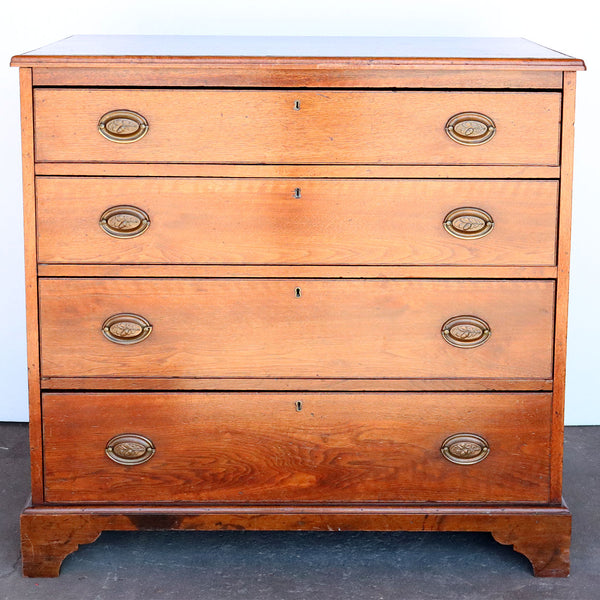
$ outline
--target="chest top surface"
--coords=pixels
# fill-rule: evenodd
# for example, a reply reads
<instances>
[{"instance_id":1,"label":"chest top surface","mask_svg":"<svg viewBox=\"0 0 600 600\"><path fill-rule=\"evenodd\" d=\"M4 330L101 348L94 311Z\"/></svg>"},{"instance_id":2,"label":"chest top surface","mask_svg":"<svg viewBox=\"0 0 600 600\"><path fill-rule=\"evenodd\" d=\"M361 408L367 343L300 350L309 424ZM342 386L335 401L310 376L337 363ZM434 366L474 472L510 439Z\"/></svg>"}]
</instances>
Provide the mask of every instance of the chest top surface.
<instances>
[{"instance_id":1,"label":"chest top surface","mask_svg":"<svg viewBox=\"0 0 600 600\"><path fill-rule=\"evenodd\" d=\"M12 66L57 66L61 64L73 65L81 62L154 64L159 63L175 64L179 63L192 64L208 61L263 60L284 60L321 59L395 64L401 66L432 64L459 67L463 65L478 65L492 68L503 67L566 70L579 70L585 68L582 61L522 38L404 37L378 37L208 36L116 35L76 35L29 52L12 57Z\"/></svg>"}]
</instances>

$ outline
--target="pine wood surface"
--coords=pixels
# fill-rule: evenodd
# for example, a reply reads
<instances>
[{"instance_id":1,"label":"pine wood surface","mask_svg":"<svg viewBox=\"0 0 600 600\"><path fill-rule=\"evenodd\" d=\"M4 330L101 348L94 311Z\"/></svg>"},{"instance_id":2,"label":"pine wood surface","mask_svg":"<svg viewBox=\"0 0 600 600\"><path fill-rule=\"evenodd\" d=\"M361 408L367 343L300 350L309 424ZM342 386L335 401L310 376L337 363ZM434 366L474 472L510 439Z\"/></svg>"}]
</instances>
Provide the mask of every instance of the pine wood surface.
<instances>
[{"instance_id":1,"label":"pine wood surface","mask_svg":"<svg viewBox=\"0 0 600 600\"><path fill-rule=\"evenodd\" d=\"M254 178L258 177L297 178L326 178L330 179L351 178L455 178L559 179L560 174L560 166L528 165L495 165L491 166L479 165L305 165L282 164L280 165L212 164L148 163L91 163L54 162L52 163L35 163L36 175L76 176L195 177L219 177Z\"/></svg>"},{"instance_id":2,"label":"pine wood surface","mask_svg":"<svg viewBox=\"0 0 600 600\"><path fill-rule=\"evenodd\" d=\"M121 162L245 163L457 164L558 165L561 96L558 92L360 91L185 90L80 89L38 88L34 91L36 130L36 160L40 162L80 161ZM481 112L493 119L498 131L488 143L467 147L452 140L443 129L450 117L462 112ZM126 144L111 142L98 133L98 123L103 114L119 109L132 110L144 116L149 125L148 133L140 140Z\"/></svg>"},{"instance_id":3,"label":"pine wood surface","mask_svg":"<svg viewBox=\"0 0 600 600\"><path fill-rule=\"evenodd\" d=\"M442 37L290 36L208 36L76 35L24 54L13 57L11 65L34 66L49 65L70 66L103 65L138 66L160 64L165 68L179 65L190 66L212 64L244 64L248 70L257 64L304 64L314 69L330 64L343 68L358 65L371 69L389 65L397 67L421 68L472 69L483 68L537 70L585 69L582 61L522 38Z\"/></svg>"},{"instance_id":4,"label":"pine wood surface","mask_svg":"<svg viewBox=\"0 0 600 600\"><path fill-rule=\"evenodd\" d=\"M485 531L529 557L537 576L567 576L569 567L570 512L561 501L575 72L584 62L523 40L400 38L264 38L77 36L13 59L21 72L33 505L22 514L23 565L26 576L57 576L63 557L105 530L168 529L328 529ZM96 222L106 206L128 203L150 210L152 223L146 234L131 240L106 239ZM443 212L468 203L494 215L494 232L479 240L452 240L440 226ZM149 134L133 144L114 144L98 134L98 118L114 108L136 110L149 120ZM137 424L157 445L156 455L143 465L118 465L105 456L106 441L116 433L132 433ZM484 145L464 146L451 141L443 129L449 117L466 110L493 118L497 133ZM458 314L476 315L490 323L491 338L478 348L455 348L441 338L441 323ZM152 322L152 334L140 344L126 346L109 342L100 330L105 319L118 312L136 312ZM443 459L439 447L446 435L469 431L488 440L491 455L475 465L456 465ZM301 188L302 198L289 198L288 189Z\"/></svg>"},{"instance_id":5,"label":"pine wood surface","mask_svg":"<svg viewBox=\"0 0 600 600\"><path fill-rule=\"evenodd\" d=\"M557 292L554 349L555 354L553 376L555 383L555 393L553 401L552 466L552 498L556 500L562 493L562 474L565 389L566 379L566 358L569 284L571 233L572 188L574 144L575 98L575 78L569 73L564 73L563 105L562 162L564 170L560 185L560 205L559 222Z\"/></svg>"},{"instance_id":6,"label":"pine wood surface","mask_svg":"<svg viewBox=\"0 0 600 600\"><path fill-rule=\"evenodd\" d=\"M45 500L54 503L85 502L228 502L239 503L352 502L548 502L549 462L550 394L264 394L60 394L43 395ZM141 434L153 442L157 450L152 458L141 465L120 465L106 457L105 446L113 436L123 433ZM490 454L474 465L457 465L442 457L440 449L447 436L465 432L475 433L489 442Z\"/></svg>"},{"instance_id":7,"label":"pine wood surface","mask_svg":"<svg viewBox=\"0 0 600 600\"><path fill-rule=\"evenodd\" d=\"M87 67L45 66L33 68L33 86L91 86L100 87L135 86L228 87L343 88L360 87L367 88L434 89L438 88L493 89L562 89L562 75L561 71L539 70L509 70L511 65L506 66L506 70L479 69L469 70L434 70L424 65L417 69L388 66L349 64L341 65L331 62L326 65L320 63L318 69L303 63L292 64L254 63L251 68L243 64L201 64L168 68L152 66L115 65L104 67L96 65Z\"/></svg>"},{"instance_id":8,"label":"pine wood surface","mask_svg":"<svg viewBox=\"0 0 600 600\"><path fill-rule=\"evenodd\" d=\"M42 460L43 450L41 413L38 301L37 254L36 209L36 195L34 171L34 131L32 78L31 69L24 68L19 71L20 81L20 93L23 195L25 274L25 292L27 335L27 356L29 411L29 434L31 465L32 498L34 502L41 502L43 497L43 470Z\"/></svg>"},{"instance_id":9,"label":"pine wood surface","mask_svg":"<svg viewBox=\"0 0 600 600\"><path fill-rule=\"evenodd\" d=\"M388 278L489 279L552 279L556 277L557 267L517 266L506 267L494 266L439 266L435 265L403 266L309 265L164 265L140 264L136 265L106 264L55 264L38 264L38 273L40 277L143 277L147 278L166 277L227 278L286 278L290 279L313 278L324 278L367 279Z\"/></svg>"},{"instance_id":10,"label":"pine wood surface","mask_svg":"<svg viewBox=\"0 0 600 600\"><path fill-rule=\"evenodd\" d=\"M373 280L290 280L188 279L40 279L41 356L43 376L294 377L378 377L523 377L546 378L551 375L554 304L554 283L549 281ZM493 331L487 342L475 348L455 348L441 337L441 327L451 316L474 315L487 321ZM134 313L147 319L154 328L149 338L137 344L125 346L108 341L101 333L102 324L111 314ZM296 288L300 288L301 297L296 297Z\"/></svg>"},{"instance_id":11,"label":"pine wood surface","mask_svg":"<svg viewBox=\"0 0 600 600\"><path fill-rule=\"evenodd\" d=\"M41 178L37 180L38 257L41 263L190 263L194 264L403 265L554 265L557 218L558 181L400 180L179 179L131 178ZM143 234L133 238L113 238L99 227L99 218L106 209L118 205L132 205L148 213L151 225ZM453 238L442 226L447 214L460 207L477 207L491 214L495 227L482 239Z\"/></svg>"},{"instance_id":12,"label":"pine wood surface","mask_svg":"<svg viewBox=\"0 0 600 600\"><path fill-rule=\"evenodd\" d=\"M448 506L389 506L281 507L205 506L197 508L176 506L140 506L114 505L110 507L73 506L26 508L21 517L23 568L26 577L58 577L62 560L81 545L94 542L103 530L240 530L351 531L359 529L373 531L489 531L499 543L510 545L529 559L535 575L541 577L566 577L569 573L569 553L571 530L571 516L566 506L532 508Z\"/></svg>"},{"instance_id":13,"label":"pine wood surface","mask_svg":"<svg viewBox=\"0 0 600 600\"><path fill-rule=\"evenodd\" d=\"M392 378L376 379L351 377L346 379L332 378L267 378L255 377L251 378L211 377L204 378L166 377L41 377L41 385L43 390L173 390L247 391L252 390L275 391L373 391L383 392L414 391L549 391L553 390L553 379L525 378L447 378L443 379L409 378L396 379Z\"/></svg>"}]
</instances>

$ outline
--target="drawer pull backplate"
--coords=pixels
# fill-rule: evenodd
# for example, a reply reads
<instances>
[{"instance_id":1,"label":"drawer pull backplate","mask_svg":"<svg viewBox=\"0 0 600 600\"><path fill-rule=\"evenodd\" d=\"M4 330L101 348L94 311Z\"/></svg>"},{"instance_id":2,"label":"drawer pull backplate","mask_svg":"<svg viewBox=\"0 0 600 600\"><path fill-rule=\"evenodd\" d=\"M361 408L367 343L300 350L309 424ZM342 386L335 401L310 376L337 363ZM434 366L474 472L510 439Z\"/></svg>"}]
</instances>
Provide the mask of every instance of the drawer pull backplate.
<instances>
[{"instance_id":1,"label":"drawer pull backplate","mask_svg":"<svg viewBox=\"0 0 600 600\"><path fill-rule=\"evenodd\" d=\"M104 323L102 327L102 334L110 341L116 343L125 345L139 343L148 337L152 330L152 325L144 318L136 314L124 313L119 313L108 318Z\"/></svg>"},{"instance_id":2,"label":"drawer pull backplate","mask_svg":"<svg viewBox=\"0 0 600 600\"><path fill-rule=\"evenodd\" d=\"M448 233L455 237L465 239L476 239L481 238L489 234L495 225L491 215L481 209L468 207L463 208L458 208L448 213L444 219L443 226Z\"/></svg>"},{"instance_id":3,"label":"drawer pull backplate","mask_svg":"<svg viewBox=\"0 0 600 600\"><path fill-rule=\"evenodd\" d=\"M441 330L442 336L448 343L454 346L462 348L471 348L479 346L486 342L489 338L491 334L490 326L483 320L474 316L462 315L453 317L444 323Z\"/></svg>"},{"instance_id":4,"label":"drawer pull backplate","mask_svg":"<svg viewBox=\"0 0 600 600\"><path fill-rule=\"evenodd\" d=\"M472 112L463 112L455 115L448 120L445 129L448 136L454 141L460 144L467 145L478 145L488 142L495 135L496 127L493 120L489 117L480 113Z\"/></svg>"},{"instance_id":5,"label":"drawer pull backplate","mask_svg":"<svg viewBox=\"0 0 600 600\"><path fill-rule=\"evenodd\" d=\"M141 209L127 205L122 205L109 208L100 217L99 224L102 230L110 236L120 238L131 238L136 237L144 233L150 225L150 220L148 214Z\"/></svg>"},{"instance_id":6,"label":"drawer pull backplate","mask_svg":"<svg viewBox=\"0 0 600 600\"><path fill-rule=\"evenodd\" d=\"M120 464L131 465L140 464L149 460L155 454L155 448L152 442L146 437L136 434L120 434L108 441L105 451L108 457L115 462Z\"/></svg>"},{"instance_id":7,"label":"drawer pull backplate","mask_svg":"<svg viewBox=\"0 0 600 600\"><path fill-rule=\"evenodd\" d=\"M441 452L444 457L451 462L458 464L473 464L481 461L486 458L490 451L489 445L485 439L475 434L466 434L463 433L450 436L442 443Z\"/></svg>"},{"instance_id":8,"label":"drawer pull backplate","mask_svg":"<svg viewBox=\"0 0 600 600\"><path fill-rule=\"evenodd\" d=\"M133 111L125 110L115 110L107 113L102 116L98 123L98 131L108 140L119 143L129 143L137 141L144 137L148 130L149 126L145 118L141 115Z\"/></svg>"}]
</instances>

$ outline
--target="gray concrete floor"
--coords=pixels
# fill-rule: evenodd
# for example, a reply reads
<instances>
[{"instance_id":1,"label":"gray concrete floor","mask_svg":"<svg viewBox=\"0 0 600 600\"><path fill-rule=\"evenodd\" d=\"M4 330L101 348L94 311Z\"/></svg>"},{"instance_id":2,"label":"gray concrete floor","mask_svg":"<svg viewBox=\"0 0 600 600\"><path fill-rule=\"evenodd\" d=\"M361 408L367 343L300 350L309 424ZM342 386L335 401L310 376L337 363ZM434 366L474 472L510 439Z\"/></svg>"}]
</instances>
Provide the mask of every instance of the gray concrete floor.
<instances>
[{"instance_id":1,"label":"gray concrete floor","mask_svg":"<svg viewBox=\"0 0 600 600\"><path fill-rule=\"evenodd\" d=\"M495 543L489 534L328 532L319 533L257 532L106 532L96 543L84 546L65 560L59 579L23 579L19 551L18 515L30 492L26 424L0 424L0 600L52 599L57 600L233 600L392 600L538 600L600 600L600 479L599 475L600 427L571 427L566 430L565 480L564 495L573 513L572 574L568 579L534 579L528 561L509 547Z\"/></svg>"}]
</instances>

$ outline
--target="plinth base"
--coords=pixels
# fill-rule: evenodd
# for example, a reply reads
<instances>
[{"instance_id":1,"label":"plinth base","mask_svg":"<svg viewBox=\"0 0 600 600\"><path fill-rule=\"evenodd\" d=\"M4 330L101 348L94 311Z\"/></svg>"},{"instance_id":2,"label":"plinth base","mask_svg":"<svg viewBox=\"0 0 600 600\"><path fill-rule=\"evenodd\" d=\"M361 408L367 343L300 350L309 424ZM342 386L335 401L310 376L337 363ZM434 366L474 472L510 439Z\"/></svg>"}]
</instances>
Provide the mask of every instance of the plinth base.
<instances>
[{"instance_id":1,"label":"plinth base","mask_svg":"<svg viewBox=\"0 0 600 600\"><path fill-rule=\"evenodd\" d=\"M280 530L302 531L306 530L373 531L445 531L490 532L498 543L509 545L529 559L536 577L564 577L568 575L571 525L571 515L564 503L561 507L443 506L308 506L122 506L100 507L79 506L27 507L21 515L21 537L24 575L30 577L56 577L66 556L78 549L79 545L93 543L103 531L166 530Z\"/></svg>"}]
</instances>

